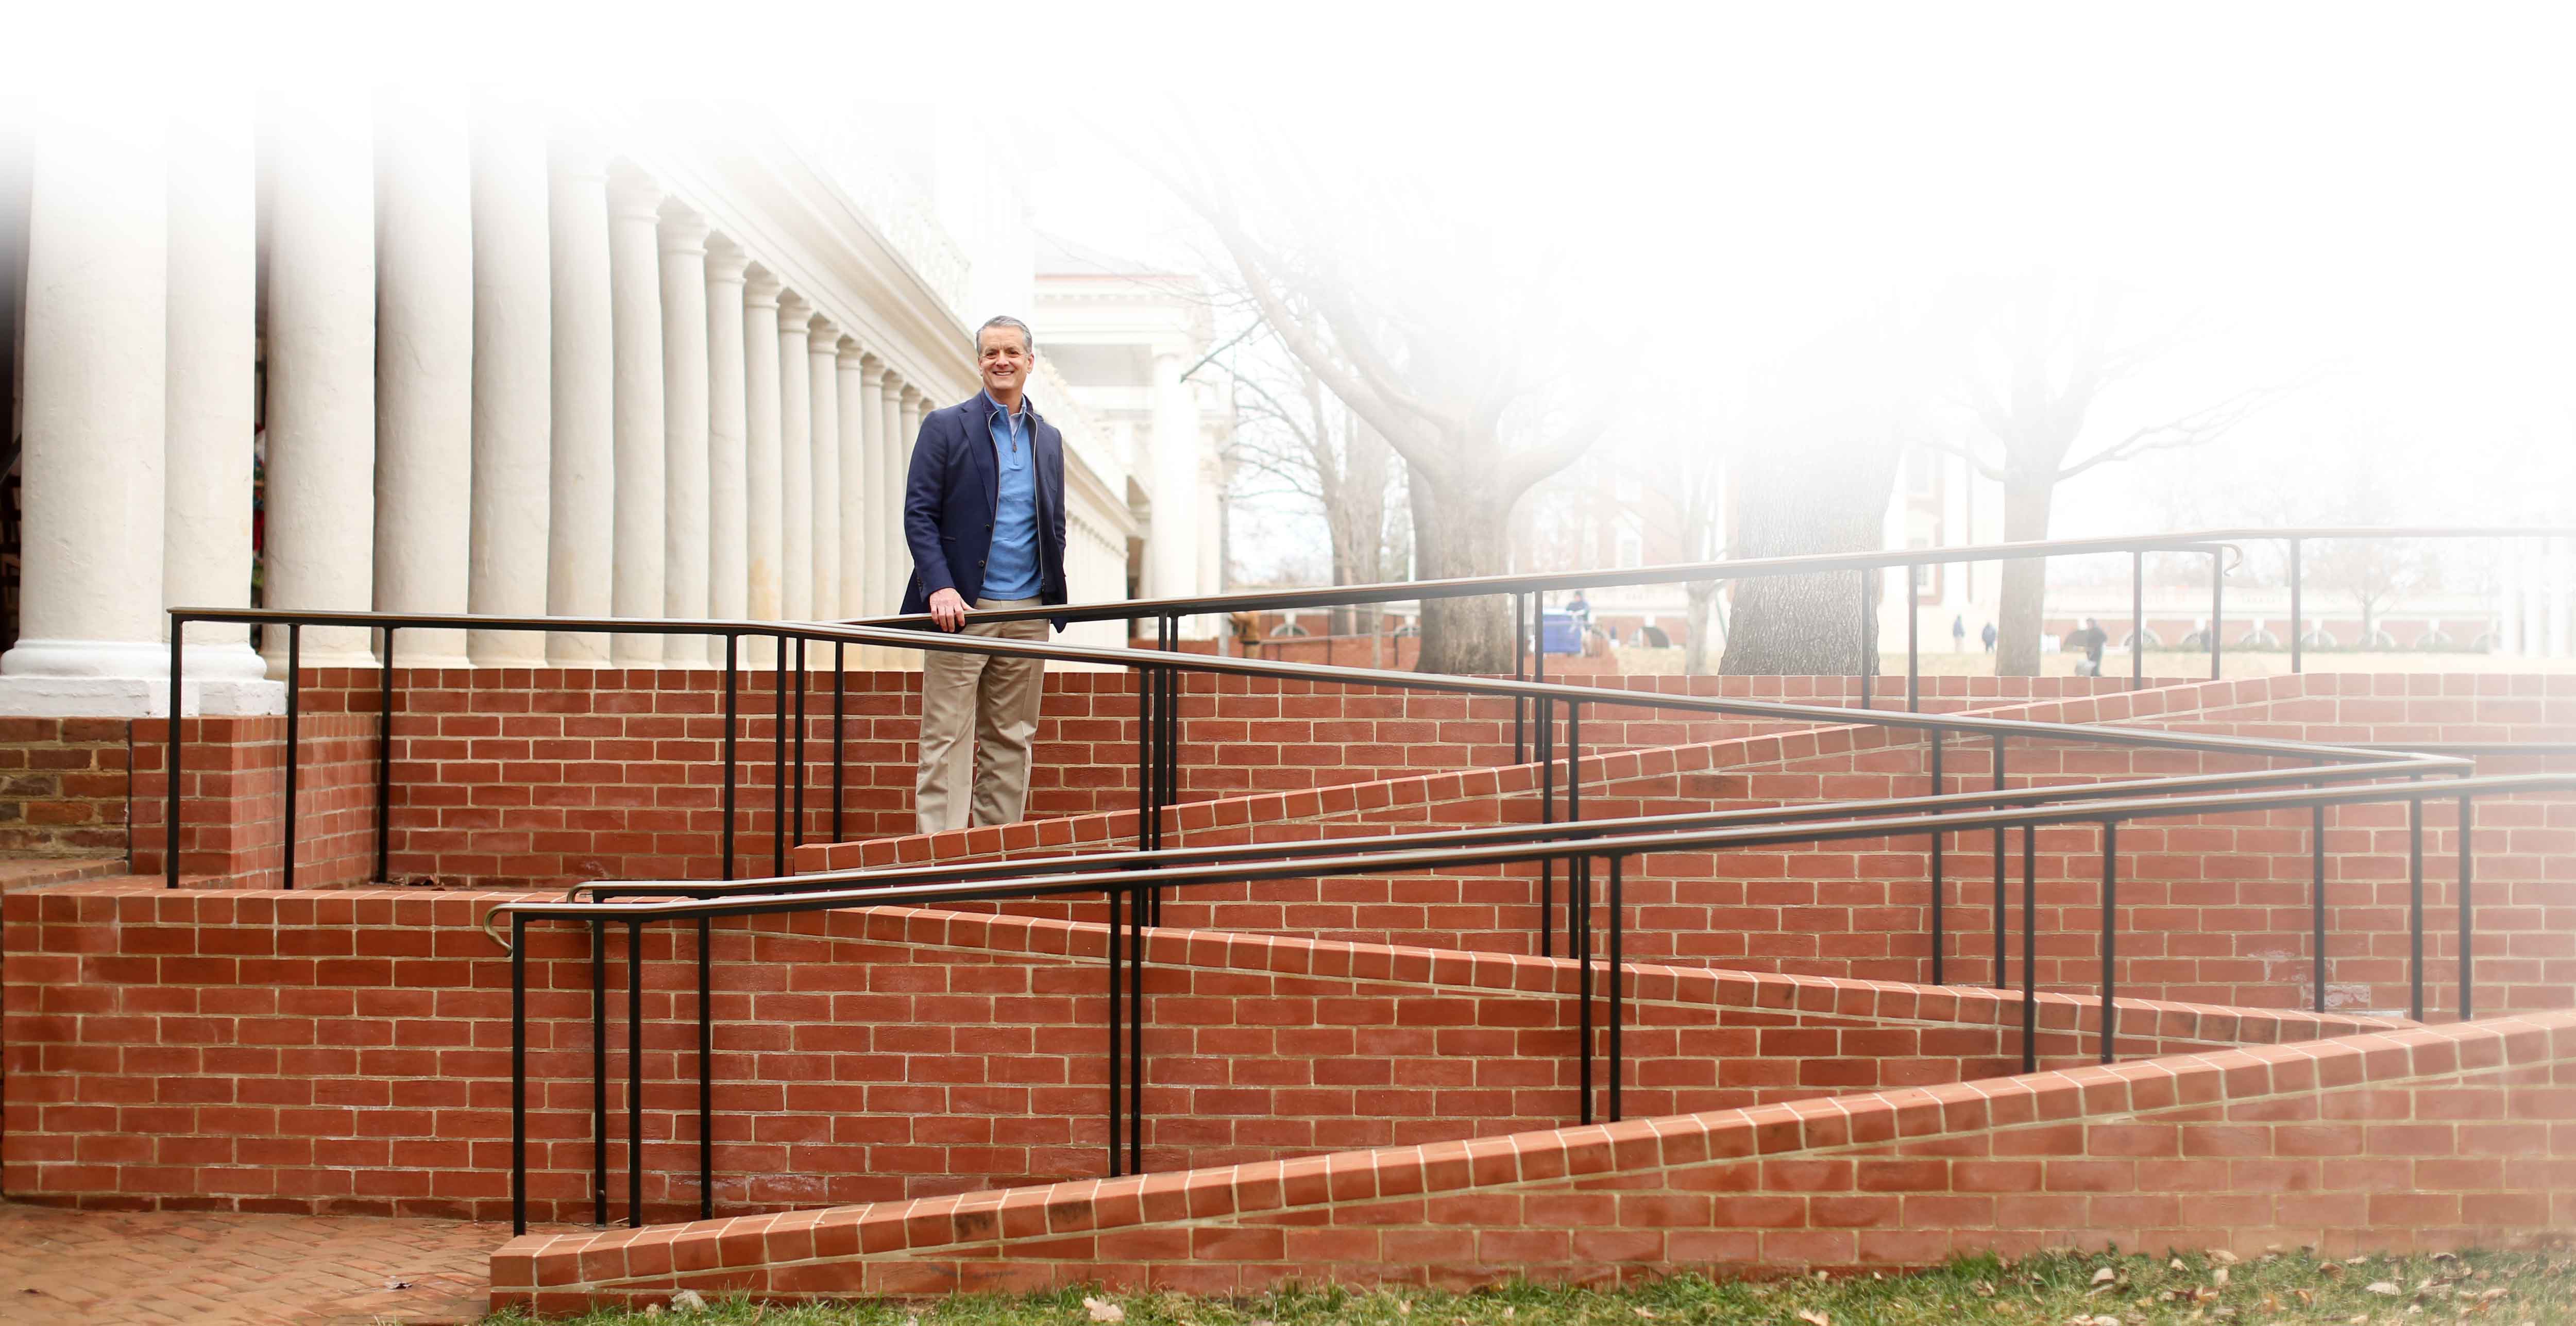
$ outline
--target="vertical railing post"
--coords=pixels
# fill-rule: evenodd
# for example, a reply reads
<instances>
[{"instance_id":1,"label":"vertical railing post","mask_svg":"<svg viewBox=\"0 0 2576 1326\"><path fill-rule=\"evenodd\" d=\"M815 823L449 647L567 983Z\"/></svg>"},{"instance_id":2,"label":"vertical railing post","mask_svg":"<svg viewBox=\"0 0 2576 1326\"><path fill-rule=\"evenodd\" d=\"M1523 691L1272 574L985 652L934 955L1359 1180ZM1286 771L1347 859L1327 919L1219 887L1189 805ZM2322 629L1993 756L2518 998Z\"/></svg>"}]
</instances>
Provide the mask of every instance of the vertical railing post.
<instances>
[{"instance_id":1,"label":"vertical railing post","mask_svg":"<svg viewBox=\"0 0 2576 1326\"><path fill-rule=\"evenodd\" d=\"M700 1219L712 1219L714 1211L712 1196L713 1147L712 1140L712 1039L711 918L701 917L697 919L698 1107L698 1132Z\"/></svg>"},{"instance_id":2,"label":"vertical railing post","mask_svg":"<svg viewBox=\"0 0 2576 1326\"><path fill-rule=\"evenodd\" d=\"M1554 823L1555 795L1555 766L1553 756L1554 701L1546 697L1532 697L1536 727L1536 752L1542 781L1541 824ZM1543 957L1552 957L1555 896L1553 868L1556 860L1552 857L1542 857L1540 932ZM1569 900L1569 932L1572 926L1571 905Z\"/></svg>"},{"instance_id":3,"label":"vertical railing post","mask_svg":"<svg viewBox=\"0 0 2576 1326\"><path fill-rule=\"evenodd\" d=\"M1608 888L1609 929L1608 948L1609 968L1608 1051L1609 1071L1608 1094L1608 1120L1615 1123L1623 1119L1622 1087L1624 1075L1623 1033L1624 1023L1624 894L1622 857L1615 854L1610 857Z\"/></svg>"},{"instance_id":4,"label":"vertical railing post","mask_svg":"<svg viewBox=\"0 0 2576 1326\"><path fill-rule=\"evenodd\" d=\"M2225 555L2223 549L2212 552L2211 577L2212 607L2209 636L2211 667L2211 680L2220 680L2223 675L2223 599Z\"/></svg>"},{"instance_id":5,"label":"vertical railing post","mask_svg":"<svg viewBox=\"0 0 2576 1326\"><path fill-rule=\"evenodd\" d=\"M1526 678L1528 652L1527 599L1526 594L1516 593L1512 595L1514 617L1514 678L1516 682ZM1527 741L1526 726L1529 697L1516 694L1513 701L1514 713L1514 764L1527 763Z\"/></svg>"},{"instance_id":6,"label":"vertical railing post","mask_svg":"<svg viewBox=\"0 0 2576 1326\"><path fill-rule=\"evenodd\" d=\"M833 725L832 731L833 793L830 821L832 842L846 842L844 823L846 774L845 753L846 696L845 641L834 641L834 666Z\"/></svg>"},{"instance_id":7,"label":"vertical railing post","mask_svg":"<svg viewBox=\"0 0 2576 1326\"><path fill-rule=\"evenodd\" d=\"M379 882L389 882L391 754L391 726L394 691L394 649L395 627L389 624L382 628L376 794L376 857L374 878Z\"/></svg>"},{"instance_id":8,"label":"vertical railing post","mask_svg":"<svg viewBox=\"0 0 2576 1326\"><path fill-rule=\"evenodd\" d=\"M288 623L288 642L283 827L283 888L291 891L295 886L298 834L298 793L300 748L300 623Z\"/></svg>"},{"instance_id":9,"label":"vertical railing post","mask_svg":"<svg viewBox=\"0 0 2576 1326\"><path fill-rule=\"evenodd\" d=\"M2464 795L2458 799L2457 925L2458 929L2458 1018L2463 1022L2473 1017L2472 956L2472 906L2471 902L2473 809L2471 797Z\"/></svg>"},{"instance_id":10,"label":"vertical railing post","mask_svg":"<svg viewBox=\"0 0 2576 1326\"><path fill-rule=\"evenodd\" d=\"M643 1156L644 1135L642 1098L644 1025L642 1008L643 922L639 919L628 921L628 1006L627 1010L629 1063L628 1106L629 1226L640 1229L644 1223L642 1188L644 1167Z\"/></svg>"},{"instance_id":11,"label":"vertical railing post","mask_svg":"<svg viewBox=\"0 0 2576 1326\"><path fill-rule=\"evenodd\" d=\"M167 742L165 804L165 888L174 889L179 885L182 810L184 666L183 639L187 617L175 612L171 614L169 652L168 738Z\"/></svg>"},{"instance_id":12,"label":"vertical railing post","mask_svg":"<svg viewBox=\"0 0 2576 1326\"><path fill-rule=\"evenodd\" d=\"M1113 1178L1122 1176L1121 1136L1123 1115L1122 1074L1122 1001L1125 983L1122 947L1125 922L1123 915L1126 889L1113 887L1105 893L1107 927L1106 942L1108 985L1107 1018L1108 1037L1107 1056L1108 1105L1107 1112L1107 1176Z\"/></svg>"},{"instance_id":13,"label":"vertical railing post","mask_svg":"<svg viewBox=\"0 0 2576 1326\"><path fill-rule=\"evenodd\" d=\"M2131 649L2132 657L2132 689L2142 689L2144 676L2143 660L2145 649L2145 620L2143 602L2143 550L2133 550L2132 585L2133 592Z\"/></svg>"},{"instance_id":14,"label":"vertical railing post","mask_svg":"<svg viewBox=\"0 0 2576 1326\"><path fill-rule=\"evenodd\" d=\"M1910 564L1904 568L1907 591L1907 712L1920 712L1919 639L1919 580L1916 567Z\"/></svg>"},{"instance_id":15,"label":"vertical railing post","mask_svg":"<svg viewBox=\"0 0 2576 1326\"><path fill-rule=\"evenodd\" d=\"M1999 824L1993 831L1993 864L1994 983L1997 990L2007 989L2006 880L2006 829ZM2000 792L2006 785L2005 736L1997 734L1992 739L1993 789Z\"/></svg>"},{"instance_id":16,"label":"vertical railing post","mask_svg":"<svg viewBox=\"0 0 2576 1326\"><path fill-rule=\"evenodd\" d=\"M2023 1072L2037 1072L2036 961L2036 857L2035 842L2038 825L2035 821L2025 825L2023 830L2022 971Z\"/></svg>"},{"instance_id":17,"label":"vertical railing post","mask_svg":"<svg viewBox=\"0 0 2576 1326\"><path fill-rule=\"evenodd\" d=\"M774 692L773 767L773 877L786 874L788 807L788 756L787 743L789 716L787 696L788 639L779 633L770 652L772 661L771 678Z\"/></svg>"},{"instance_id":18,"label":"vertical railing post","mask_svg":"<svg viewBox=\"0 0 2576 1326\"><path fill-rule=\"evenodd\" d=\"M1931 963L1931 984L1945 984L1944 835L1937 831L1931 835L1929 852ZM1935 725L1929 732L1929 760L1930 794L1936 797L1945 794L1946 782L1943 767L1945 736L1943 729Z\"/></svg>"},{"instance_id":19,"label":"vertical railing post","mask_svg":"<svg viewBox=\"0 0 2576 1326\"><path fill-rule=\"evenodd\" d=\"M2312 864L2311 896L2313 1012L2324 1014L2328 1006L2326 938L2326 811L2323 803L2312 807L2310 832Z\"/></svg>"},{"instance_id":20,"label":"vertical railing post","mask_svg":"<svg viewBox=\"0 0 2576 1326\"><path fill-rule=\"evenodd\" d=\"M2103 875L2101 906L2101 1020L2100 1062L2108 1064L2115 1060L2116 1021L2115 970L2117 856L2116 823L2106 820L2103 825Z\"/></svg>"},{"instance_id":21,"label":"vertical railing post","mask_svg":"<svg viewBox=\"0 0 2576 1326\"><path fill-rule=\"evenodd\" d=\"M1579 823L1581 819L1581 762L1580 703L1570 700L1565 704L1567 734L1566 765L1568 824ZM1581 899L1585 932L1585 950L1588 962L1591 897L1591 858L1586 855L1568 858L1568 884L1570 895Z\"/></svg>"},{"instance_id":22,"label":"vertical railing post","mask_svg":"<svg viewBox=\"0 0 2576 1326\"><path fill-rule=\"evenodd\" d=\"M2410 798L2408 832L2409 850L2410 1018L2419 1022L2424 1018L2424 960L2425 938L2423 853L2423 799L2420 794Z\"/></svg>"},{"instance_id":23,"label":"vertical railing post","mask_svg":"<svg viewBox=\"0 0 2576 1326\"><path fill-rule=\"evenodd\" d=\"M2293 537L2288 542L2290 602L2290 670L2294 675L2302 672L2304 623L2302 601L2302 540Z\"/></svg>"},{"instance_id":24,"label":"vertical railing post","mask_svg":"<svg viewBox=\"0 0 2576 1326\"><path fill-rule=\"evenodd\" d=\"M788 845L791 849L803 845L807 822L805 798L808 760L808 693L807 640L800 634L794 640L793 768L792 827L789 831Z\"/></svg>"},{"instance_id":25,"label":"vertical railing post","mask_svg":"<svg viewBox=\"0 0 2576 1326\"><path fill-rule=\"evenodd\" d=\"M1871 571L1864 569L1859 572L1860 595L1859 648L1859 681L1860 707L1866 710L1873 707L1872 685L1877 667L1874 605L1871 600Z\"/></svg>"},{"instance_id":26,"label":"vertical railing post","mask_svg":"<svg viewBox=\"0 0 2576 1326\"><path fill-rule=\"evenodd\" d=\"M1144 1112L1143 1089L1147 1074L1147 1063L1142 1038L1147 1012L1144 986L1146 973L1146 915L1147 893L1140 889L1132 892L1130 942L1128 946L1131 975L1130 995L1128 1092L1129 1171L1142 1173L1142 1123Z\"/></svg>"},{"instance_id":27,"label":"vertical railing post","mask_svg":"<svg viewBox=\"0 0 2576 1326\"><path fill-rule=\"evenodd\" d=\"M724 690L722 736L723 783L721 797L721 878L730 881L736 877L737 760L739 632L724 633Z\"/></svg>"},{"instance_id":28,"label":"vertical railing post","mask_svg":"<svg viewBox=\"0 0 2576 1326\"><path fill-rule=\"evenodd\" d=\"M524 916L514 913L511 918L512 1117L511 1180L514 1235L525 1235L527 1227L527 1019L526 924Z\"/></svg>"},{"instance_id":29,"label":"vertical railing post","mask_svg":"<svg viewBox=\"0 0 2576 1326\"><path fill-rule=\"evenodd\" d=\"M1155 819L1153 762L1151 756L1153 742L1154 708L1153 668L1140 665L1134 669L1135 690L1137 701L1137 817L1136 848L1140 851L1153 850L1152 833Z\"/></svg>"},{"instance_id":30,"label":"vertical railing post","mask_svg":"<svg viewBox=\"0 0 2576 1326\"><path fill-rule=\"evenodd\" d=\"M586 927L591 943L591 992L593 1031L593 1156L594 1224L604 1228L608 1223L607 1134L607 1009L605 939L605 921L593 919Z\"/></svg>"},{"instance_id":31,"label":"vertical railing post","mask_svg":"<svg viewBox=\"0 0 2576 1326\"><path fill-rule=\"evenodd\" d=\"M1569 915L1573 918L1569 936L1569 950L1577 961L1577 1037L1579 1122L1585 1126L1594 1122L1593 1021L1592 998L1591 932L1588 888L1576 856L1569 855L1566 862L1569 894Z\"/></svg>"}]
</instances>

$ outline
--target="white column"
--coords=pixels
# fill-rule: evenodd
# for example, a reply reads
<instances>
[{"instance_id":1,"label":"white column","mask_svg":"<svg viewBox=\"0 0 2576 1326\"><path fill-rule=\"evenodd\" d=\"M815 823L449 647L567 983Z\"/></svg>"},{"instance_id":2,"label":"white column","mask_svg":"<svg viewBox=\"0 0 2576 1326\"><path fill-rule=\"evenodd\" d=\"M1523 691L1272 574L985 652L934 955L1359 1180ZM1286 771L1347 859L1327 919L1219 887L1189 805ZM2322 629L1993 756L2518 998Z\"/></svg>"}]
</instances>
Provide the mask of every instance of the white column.
<instances>
[{"instance_id":1,"label":"white column","mask_svg":"<svg viewBox=\"0 0 2576 1326\"><path fill-rule=\"evenodd\" d=\"M169 712L162 609L168 176L165 123L129 98L110 98L39 123L32 162L25 309L22 479L24 504L21 637L0 662L0 713L127 716Z\"/></svg>"},{"instance_id":2,"label":"white column","mask_svg":"<svg viewBox=\"0 0 2576 1326\"><path fill-rule=\"evenodd\" d=\"M365 611L372 600L376 308L371 117L361 96L355 95L283 108L268 157L270 210L266 321L267 379L263 600L270 608ZM358 628L316 628L302 633L304 667L366 667L374 664L368 632ZM283 676L288 631L262 633L272 676Z\"/></svg>"},{"instance_id":3,"label":"white column","mask_svg":"<svg viewBox=\"0 0 2576 1326\"><path fill-rule=\"evenodd\" d=\"M843 578L836 612L844 618L873 614L881 552L874 541L890 517L878 498L879 477L875 471L870 439L882 429L882 362L862 352L855 341L844 341L837 358L840 416L839 542Z\"/></svg>"},{"instance_id":4,"label":"white column","mask_svg":"<svg viewBox=\"0 0 2576 1326\"><path fill-rule=\"evenodd\" d=\"M468 605L474 334L472 148L464 101L422 93L388 94L379 99L377 178L376 406L377 440L374 606L381 611L462 614ZM462 630L422 629L401 631L393 649L397 667L462 668L468 663Z\"/></svg>"},{"instance_id":5,"label":"white column","mask_svg":"<svg viewBox=\"0 0 2576 1326\"><path fill-rule=\"evenodd\" d=\"M781 613L788 620L809 620L813 617L811 490L811 395L809 349L813 309L793 292L782 296L777 314L780 462L780 504L771 513L779 528Z\"/></svg>"},{"instance_id":6,"label":"white column","mask_svg":"<svg viewBox=\"0 0 2576 1326\"><path fill-rule=\"evenodd\" d=\"M779 385L777 328L779 283L774 275L756 265L747 273L742 327L745 394L746 447L745 486L747 508L744 617L764 621L778 619L783 589L781 578ZM767 667L775 660L774 641L747 641L746 657L756 666Z\"/></svg>"},{"instance_id":7,"label":"white column","mask_svg":"<svg viewBox=\"0 0 2576 1326\"><path fill-rule=\"evenodd\" d=\"M708 409L708 616L731 620L745 617L748 543L746 529L745 275L748 257L728 240L715 236L708 241L706 299L709 376Z\"/></svg>"},{"instance_id":8,"label":"white column","mask_svg":"<svg viewBox=\"0 0 2576 1326\"><path fill-rule=\"evenodd\" d=\"M2547 617L2548 655L2553 658L2568 658L2571 653L2570 624L2570 599L2576 596L2576 546L2566 537L2552 537L2545 545L2549 550L2549 561L2542 573L2542 583L2548 596Z\"/></svg>"},{"instance_id":9,"label":"white column","mask_svg":"<svg viewBox=\"0 0 2576 1326\"><path fill-rule=\"evenodd\" d=\"M252 567L253 432L256 377L256 145L249 96L198 92L189 114L171 119L167 211L167 357L163 593L167 606L248 607ZM247 627L237 624L197 623L187 628L185 674L198 692L200 712L277 712L283 705L283 687L264 681L265 664L248 646Z\"/></svg>"},{"instance_id":10,"label":"white column","mask_svg":"<svg viewBox=\"0 0 2576 1326\"><path fill-rule=\"evenodd\" d=\"M693 619L709 617L710 399L708 231L704 221L674 204L665 207L658 231L661 269L664 432L663 615ZM674 666L703 665L710 661L712 640L695 636L663 637L664 661Z\"/></svg>"},{"instance_id":11,"label":"white column","mask_svg":"<svg viewBox=\"0 0 2576 1326\"><path fill-rule=\"evenodd\" d=\"M612 326L607 183L604 159L585 143L559 140L551 147L548 197L551 378L547 615L599 617L610 614L616 502L615 359ZM554 664L599 665L610 660L610 637L593 633L557 632L546 637L547 658Z\"/></svg>"},{"instance_id":12,"label":"white column","mask_svg":"<svg viewBox=\"0 0 2576 1326\"><path fill-rule=\"evenodd\" d=\"M630 168L611 173L609 255L613 357L614 518L611 612L618 617L650 618L663 615L665 594L665 418L663 321L657 231L658 187ZM613 660L623 666L652 666L665 660L665 636L627 632L613 639Z\"/></svg>"},{"instance_id":13,"label":"white column","mask_svg":"<svg viewBox=\"0 0 2576 1326\"><path fill-rule=\"evenodd\" d=\"M808 374L811 403L811 486L806 508L812 529L811 612L818 620L840 617L839 464L839 390L837 381L838 329L828 320L818 316L811 325Z\"/></svg>"},{"instance_id":14,"label":"white column","mask_svg":"<svg viewBox=\"0 0 2576 1326\"><path fill-rule=\"evenodd\" d=\"M1152 474L1149 580L1144 591L1148 597L1176 597L1194 594L1199 568L1199 475L1196 412L1180 376L1183 360L1178 352L1159 352L1154 356L1152 383Z\"/></svg>"},{"instance_id":15,"label":"white column","mask_svg":"<svg viewBox=\"0 0 2576 1326\"><path fill-rule=\"evenodd\" d=\"M550 513L551 356L547 145L518 107L488 102L478 106L474 131L474 268L473 471L468 602L473 613L525 617L545 615ZM533 631L473 631L468 637L468 653L478 666L536 666L545 660L545 634Z\"/></svg>"},{"instance_id":16,"label":"white column","mask_svg":"<svg viewBox=\"0 0 2576 1326\"><path fill-rule=\"evenodd\" d=\"M902 505L912 435L904 427L904 398L910 390L890 371L881 390L881 434L876 442L879 489L874 499L883 512L877 545L881 550L876 613L891 615L897 612L913 567L902 531Z\"/></svg>"}]
</instances>

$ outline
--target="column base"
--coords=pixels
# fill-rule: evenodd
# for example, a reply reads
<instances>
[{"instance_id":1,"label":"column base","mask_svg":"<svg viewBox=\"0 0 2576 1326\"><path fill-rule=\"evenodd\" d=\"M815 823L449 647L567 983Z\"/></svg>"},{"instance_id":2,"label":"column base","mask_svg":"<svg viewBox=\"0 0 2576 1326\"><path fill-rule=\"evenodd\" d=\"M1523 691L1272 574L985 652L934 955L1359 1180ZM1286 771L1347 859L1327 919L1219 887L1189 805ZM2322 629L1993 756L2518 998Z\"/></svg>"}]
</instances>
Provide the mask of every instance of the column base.
<instances>
[{"instance_id":1,"label":"column base","mask_svg":"<svg viewBox=\"0 0 2576 1326\"><path fill-rule=\"evenodd\" d=\"M134 677L16 676L0 676L0 715L22 717L155 718L169 715L170 684L166 678ZM181 694L181 717L282 715L286 703L283 683L260 680L219 679L185 682Z\"/></svg>"}]
</instances>

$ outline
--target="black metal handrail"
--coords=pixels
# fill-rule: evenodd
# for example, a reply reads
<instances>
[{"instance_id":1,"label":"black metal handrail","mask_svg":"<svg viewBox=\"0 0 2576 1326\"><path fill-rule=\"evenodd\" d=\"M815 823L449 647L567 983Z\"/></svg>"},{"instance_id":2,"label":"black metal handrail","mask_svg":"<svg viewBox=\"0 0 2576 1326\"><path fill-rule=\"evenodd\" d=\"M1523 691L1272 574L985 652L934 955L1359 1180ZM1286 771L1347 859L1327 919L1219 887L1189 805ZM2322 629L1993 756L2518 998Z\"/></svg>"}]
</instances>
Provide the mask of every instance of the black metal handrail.
<instances>
[{"instance_id":1,"label":"black metal handrail","mask_svg":"<svg viewBox=\"0 0 2576 1326\"><path fill-rule=\"evenodd\" d=\"M2022 1052L2025 1072L2037 1064L2036 830L2046 824L2096 824L2102 831L2103 875L2098 1047L2102 1063L2116 1058L2117 826L2131 820L2305 808L2311 810L2317 1011L2324 1012L2324 812L2333 806L2403 802L2409 806L2411 1016L2420 1022L2424 1011L2423 802L2455 798L2459 807L2457 896L2459 1017L2473 1015L2472 815L2476 798L2576 791L2576 774L2544 774L2164 798L1861 818L1834 823L1597 833L1572 842L1514 843L1377 852L1295 861L1087 871L1034 882L975 881L742 897L640 901L516 901L499 904L485 917L484 930L511 953L513 983L513 1211L522 1233L526 1218L526 930L533 921L570 920L590 927L594 976L595 1202L606 1223L604 931L614 922L628 927L629 1037L641 1037L642 927L651 921L694 921L697 929L700 1196L702 1216L712 1215L711 924L716 920L846 909L1014 901L1098 893L1109 901L1110 1171L1142 1164L1143 944L1148 890L1273 879L1557 861L1608 861L1608 1116L1620 1118L1623 1077L1623 863L1629 856L1688 849L1704 850L2009 829L2023 831ZM1594 1070L1591 895L1587 876L1581 894L1568 902L1581 919L1575 950L1580 1112L1585 1124L1594 1117ZM641 1225L641 1055L630 1054L629 1215ZM511 931L506 942L491 932L505 919ZM1121 1076L1122 1047L1135 1072Z\"/></svg>"},{"instance_id":2,"label":"black metal handrail","mask_svg":"<svg viewBox=\"0 0 2576 1326\"><path fill-rule=\"evenodd\" d=\"M185 628L194 621L283 626L287 631L285 887L294 887L301 715L301 632L308 627L373 629L380 634L375 869L384 879L390 860L391 732L396 632L406 629L717 636L723 639L725 687L721 848L724 879L736 869L737 730L741 640L767 638L781 642L776 698L773 873L784 874L788 848L804 842L805 649L816 644L833 646L834 790L831 804L836 841L846 793L841 724L846 715L846 647L861 644L1102 665L1139 671L1139 846L1160 848L1161 810L1179 801L1178 675L1193 672L1511 699L1535 709L1541 763L1551 768L1556 706L1563 705L1569 762L1580 758L1580 708L1592 704L1838 725L1859 724L1926 731L1938 740L1949 732L1983 735L1994 741L2000 778L2002 742L2012 738L2052 739L2296 759L2376 760L2382 752L2313 743L2178 733L2164 730L1876 710L1580 686L1565 683L1344 667L1155 650L1114 649L895 628L733 620L519 617L501 615L181 608L171 609L170 662L174 696L183 688ZM167 765L165 886L178 887L185 745L174 717ZM788 653L792 644L797 698L794 729L799 758L789 761ZM1569 781L1569 808L1579 819L1579 802Z\"/></svg>"}]
</instances>

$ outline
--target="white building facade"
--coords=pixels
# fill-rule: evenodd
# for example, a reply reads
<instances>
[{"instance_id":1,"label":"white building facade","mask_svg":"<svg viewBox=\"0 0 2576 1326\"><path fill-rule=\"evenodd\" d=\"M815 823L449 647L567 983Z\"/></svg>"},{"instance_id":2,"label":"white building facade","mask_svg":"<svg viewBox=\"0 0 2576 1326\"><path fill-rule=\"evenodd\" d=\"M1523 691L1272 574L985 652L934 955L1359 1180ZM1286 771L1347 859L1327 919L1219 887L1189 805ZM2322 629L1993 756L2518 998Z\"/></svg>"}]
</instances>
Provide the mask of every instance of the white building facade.
<instances>
[{"instance_id":1,"label":"white building facade","mask_svg":"<svg viewBox=\"0 0 2576 1326\"><path fill-rule=\"evenodd\" d=\"M910 567L898 526L904 468L923 414L978 391L970 329L994 312L1027 318L1050 349L1045 314L977 302L1028 296L1026 202L996 187L947 199L945 210L989 209L979 251L961 246L857 111L797 116L669 103L565 112L491 92L350 89L336 94L194 99L183 109L96 101L0 129L0 341L23 515L17 527L15 641L0 659L0 713L129 716L169 713L166 608L178 606L537 615L822 620L893 614ZM1043 362L1031 395L1068 441L1070 589L1078 603L1125 597L1136 488L1123 444ZM396 665L704 667L720 660L708 636L418 630L400 633ZM182 713L273 712L286 633L270 630L263 660L240 625L190 626ZM371 666L377 642L359 629L304 630L305 666ZM911 651L860 651L852 666L912 667ZM1124 628L1106 622L1073 638L1117 644ZM971 151L973 135L941 131L939 151ZM967 162L957 177L989 181L1010 173Z\"/></svg>"}]
</instances>

